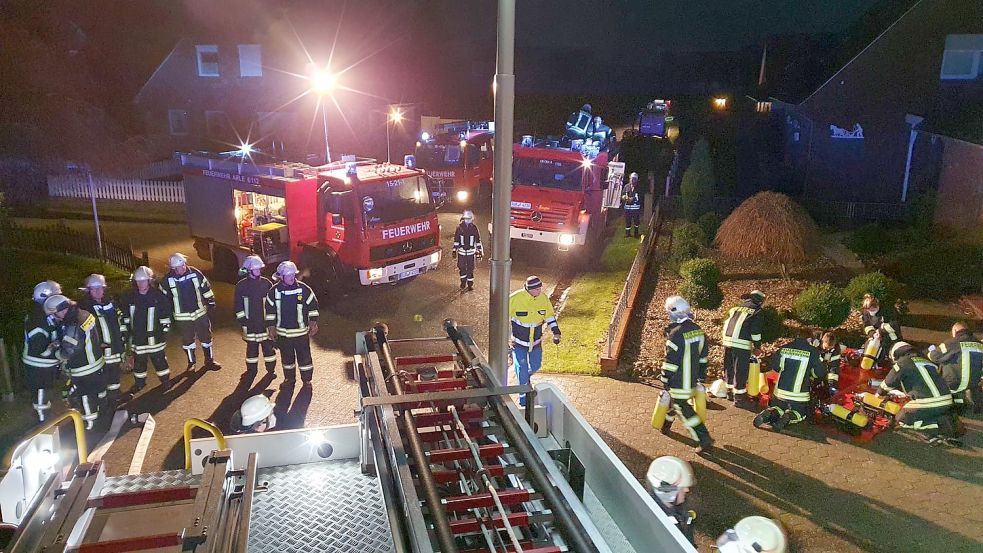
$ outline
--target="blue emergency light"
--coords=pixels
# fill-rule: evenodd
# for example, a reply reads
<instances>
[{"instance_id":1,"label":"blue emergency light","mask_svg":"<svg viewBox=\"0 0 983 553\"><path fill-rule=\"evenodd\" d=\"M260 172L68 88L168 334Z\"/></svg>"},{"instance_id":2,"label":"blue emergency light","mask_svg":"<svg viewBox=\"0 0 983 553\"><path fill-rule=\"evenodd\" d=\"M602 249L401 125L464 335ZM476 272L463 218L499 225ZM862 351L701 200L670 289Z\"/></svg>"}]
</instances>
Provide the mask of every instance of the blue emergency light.
<instances>
[{"instance_id":1,"label":"blue emergency light","mask_svg":"<svg viewBox=\"0 0 983 553\"><path fill-rule=\"evenodd\" d=\"M415 155L404 155L404 165L408 168L412 169L416 168L416 162Z\"/></svg>"}]
</instances>

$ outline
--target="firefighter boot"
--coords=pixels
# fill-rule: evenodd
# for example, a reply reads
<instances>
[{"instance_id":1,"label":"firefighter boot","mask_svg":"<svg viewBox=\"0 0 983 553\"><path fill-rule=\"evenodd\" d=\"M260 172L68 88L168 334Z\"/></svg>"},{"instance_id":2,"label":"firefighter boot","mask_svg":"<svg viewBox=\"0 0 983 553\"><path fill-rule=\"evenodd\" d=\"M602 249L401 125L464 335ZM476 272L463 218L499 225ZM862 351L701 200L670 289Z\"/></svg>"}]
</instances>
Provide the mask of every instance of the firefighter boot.
<instances>
[{"instance_id":1,"label":"firefighter boot","mask_svg":"<svg viewBox=\"0 0 983 553\"><path fill-rule=\"evenodd\" d=\"M760 428L766 424L773 424L774 420L772 416L773 412L772 409L768 408L760 412L753 420L753 424L755 428Z\"/></svg>"},{"instance_id":2,"label":"firefighter boot","mask_svg":"<svg viewBox=\"0 0 983 553\"><path fill-rule=\"evenodd\" d=\"M188 362L187 367L188 369L192 369L196 364L196 352L193 343L191 349L184 348L186 353Z\"/></svg>"},{"instance_id":3,"label":"firefighter boot","mask_svg":"<svg viewBox=\"0 0 983 553\"><path fill-rule=\"evenodd\" d=\"M639 228L638 226L634 226L633 229L633 234L634 238L639 238L640 236Z\"/></svg>"},{"instance_id":4,"label":"firefighter boot","mask_svg":"<svg viewBox=\"0 0 983 553\"><path fill-rule=\"evenodd\" d=\"M268 373L273 373L275 377L276 363L275 359L272 361L267 361L265 362L266 370Z\"/></svg>"},{"instance_id":5,"label":"firefighter boot","mask_svg":"<svg viewBox=\"0 0 983 553\"><path fill-rule=\"evenodd\" d=\"M630 236L630 230L627 226L625 229L624 237L627 238L631 237Z\"/></svg>"},{"instance_id":6,"label":"firefighter boot","mask_svg":"<svg viewBox=\"0 0 983 553\"><path fill-rule=\"evenodd\" d=\"M304 386L310 386L312 382L313 370L304 370L300 372L301 379Z\"/></svg>"},{"instance_id":7,"label":"firefighter boot","mask_svg":"<svg viewBox=\"0 0 983 553\"><path fill-rule=\"evenodd\" d=\"M142 378L136 377L133 386L129 389L128 394L134 395L143 389L146 385L146 377Z\"/></svg>"},{"instance_id":8,"label":"firefighter boot","mask_svg":"<svg viewBox=\"0 0 983 553\"><path fill-rule=\"evenodd\" d=\"M168 392L172 388L172 384L169 373L163 376L160 376L161 387L161 391L164 393Z\"/></svg>"},{"instance_id":9,"label":"firefighter boot","mask_svg":"<svg viewBox=\"0 0 983 553\"><path fill-rule=\"evenodd\" d=\"M466 278L465 276L461 276L460 279L460 289L463 290L467 287Z\"/></svg>"},{"instance_id":10,"label":"firefighter boot","mask_svg":"<svg viewBox=\"0 0 983 553\"><path fill-rule=\"evenodd\" d=\"M207 346L203 345L202 347L205 353L206 361L203 368L207 370L219 370L223 367L214 359L212 346L210 344Z\"/></svg>"},{"instance_id":11,"label":"firefighter boot","mask_svg":"<svg viewBox=\"0 0 983 553\"><path fill-rule=\"evenodd\" d=\"M963 443L958 436L958 428L955 414L941 417L938 423L940 435L945 444L954 447L962 447Z\"/></svg>"},{"instance_id":12,"label":"firefighter boot","mask_svg":"<svg viewBox=\"0 0 983 553\"><path fill-rule=\"evenodd\" d=\"M284 367L284 380L288 382L294 382L296 379L296 368L290 367L292 368L288 368Z\"/></svg>"},{"instance_id":13,"label":"firefighter boot","mask_svg":"<svg viewBox=\"0 0 983 553\"><path fill-rule=\"evenodd\" d=\"M777 421L772 424L772 428L776 431L781 432L790 424L794 416L794 412L790 409L788 409L779 417Z\"/></svg>"},{"instance_id":14,"label":"firefighter boot","mask_svg":"<svg viewBox=\"0 0 983 553\"><path fill-rule=\"evenodd\" d=\"M701 424L694 428L694 430L698 436L699 444L695 449L695 453L703 455L710 453L712 449L714 441L710 436L708 431L705 426L706 425Z\"/></svg>"}]
</instances>

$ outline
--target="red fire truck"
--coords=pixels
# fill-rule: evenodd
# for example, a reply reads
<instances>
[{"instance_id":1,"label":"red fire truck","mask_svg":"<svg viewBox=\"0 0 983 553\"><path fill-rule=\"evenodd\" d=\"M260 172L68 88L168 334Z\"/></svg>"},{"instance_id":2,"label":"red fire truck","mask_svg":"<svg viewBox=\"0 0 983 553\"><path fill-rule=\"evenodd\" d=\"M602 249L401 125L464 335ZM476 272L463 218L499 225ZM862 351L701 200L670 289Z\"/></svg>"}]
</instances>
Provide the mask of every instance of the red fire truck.
<instances>
[{"instance_id":1,"label":"red fire truck","mask_svg":"<svg viewBox=\"0 0 983 553\"><path fill-rule=\"evenodd\" d=\"M494 123L487 121L477 122L465 121L437 124L432 135L426 132L422 133L416 145L416 156L419 167L426 170L432 181L434 198L440 201L448 200L460 205L469 205L473 203L483 188L490 189L492 180L493 164Z\"/></svg>"},{"instance_id":2,"label":"red fire truck","mask_svg":"<svg viewBox=\"0 0 983 553\"><path fill-rule=\"evenodd\" d=\"M262 164L249 159L189 154L181 156L184 173L188 219L197 252L204 259L213 261L219 278L233 279L245 256L258 255L270 266L289 259L295 261L312 286L322 288L357 282L364 286L393 283L436 269L441 257L437 214L425 173L415 167L413 156L407 156L406 165L384 164L352 157L322 167L280 163Z\"/></svg>"}]
</instances>

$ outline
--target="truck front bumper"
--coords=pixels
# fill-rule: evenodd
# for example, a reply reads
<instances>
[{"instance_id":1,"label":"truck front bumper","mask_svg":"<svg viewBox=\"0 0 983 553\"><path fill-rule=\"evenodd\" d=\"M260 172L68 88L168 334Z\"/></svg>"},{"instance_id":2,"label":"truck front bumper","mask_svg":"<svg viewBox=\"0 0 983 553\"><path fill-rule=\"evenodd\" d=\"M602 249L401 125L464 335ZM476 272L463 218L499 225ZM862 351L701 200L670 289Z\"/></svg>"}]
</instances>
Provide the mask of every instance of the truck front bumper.
<instances>
[{"instance_id":1,"label":"truck front bumper","mask_svg":"<svg viewBox=\"0 0 983 553\"><path fill-rule=\"evenodd\" d=\"M395 283L400 280L416 276L437 268L441 257L441 251L438 250L424 256L376 268L358 270L360 284L370 286Z\"/></svg>"},{"instance_id":2,"label":"truck front bumper","mask_svg":"<svg viewBox=\"0 0 983 553\"><path fill-rule=\"evenodd\" d=\"M557 245L560 249L564 250L572 246L581 246L585 244L587 235L585 226L578 234L533 229L510 226L510 239L528 240L547 243ZM491 223L489 223L489 233L493 232Z\"/></svg>"}]
</instances>

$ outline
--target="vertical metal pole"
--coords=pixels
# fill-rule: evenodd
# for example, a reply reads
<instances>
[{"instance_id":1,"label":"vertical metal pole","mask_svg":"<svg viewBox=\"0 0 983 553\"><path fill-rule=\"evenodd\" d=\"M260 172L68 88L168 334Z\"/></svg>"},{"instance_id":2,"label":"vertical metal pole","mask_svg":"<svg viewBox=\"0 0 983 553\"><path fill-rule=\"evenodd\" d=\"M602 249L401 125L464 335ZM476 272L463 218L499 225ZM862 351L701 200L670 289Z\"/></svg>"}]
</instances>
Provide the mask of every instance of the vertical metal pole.
<instances>
[{"instance_id":1,"label":"vertical metal pole","mask_svg":"<svg viewBox=\"0 0 983 553\"><path fill-rule=\"evenodd\" d=\"M387 163L391 163L390 135L390 118L391 117L387 116L386 121L386 125L387 147Z\"/></svg>"},{"instance_id":2,"label":"vertical metal pole","mask_svg":"<svg viewBox=\"0 0 983 553\"><path fill-rule=\"evenodd\" d=\"M510 246L510 217L512 169L512 148L514 105L514 68L515 0L498 0L497 67L494 84L495 114L493 210L492 214L494 235L492 243L489 316L489 361L494 376L502 386L507 383L508 342L510 331L508 312L508 304L511 269Z\"/></svg>"},{"instance_id":3,"label":"vertical metal pole","mask_svg":"<svg viewBox=\"0 0 983 553\"><path fill-rule=\"evenodd\" d=\"M328 132L327 109L327 103L323 96L322 98L321 105L322 110L323 126L325 145L326 159L326 163L331 163L331 157L329 144L328 139Z\"/></svg>"},{"instance_id":4,"label":"vertical metal pole","mask_svg":"<svg viewBox=\"0 0 983 553\"><path fill-rule=\"evenodd\" d=\"M88 178L89 191L91 200L94 220L100 261L103 259L103 245L101 235L101 230L98 215L94 183L91 172L90 170L87 174Z\"/></svg>"}]
</instances>

